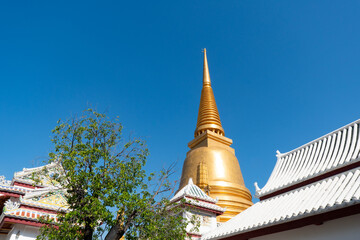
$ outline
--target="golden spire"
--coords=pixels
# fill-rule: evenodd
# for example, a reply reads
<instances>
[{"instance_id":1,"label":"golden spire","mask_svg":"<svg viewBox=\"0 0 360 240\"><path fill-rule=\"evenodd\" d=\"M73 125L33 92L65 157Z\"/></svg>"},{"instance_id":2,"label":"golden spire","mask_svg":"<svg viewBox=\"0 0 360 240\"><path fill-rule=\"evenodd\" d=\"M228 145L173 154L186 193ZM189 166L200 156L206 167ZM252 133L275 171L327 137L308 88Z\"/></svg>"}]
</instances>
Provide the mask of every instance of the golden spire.
<instances>
[{"instance_id":1,"label":"golden spire","mask_svg":"<svg viewBox=\"0 0 360 240\"><path fill-rule=\"evenodd\" d=\"M206 53L204 48L204 66L203 85L198 116L197 126L195 132L195 138L187 144L191 150L187 152L183 167L179 190L187 185L190 178L196 180L196 184L212 198L218 198L218 206L227 208L226 212L222 215L217 217L217 221L221 222L225 222L232 218L252 205L251 199L252 199L250 191L246 188L238 160L235 155L235 150L230 147L232 140L224 136L224 131L222 127L213 92L211 85Z\"/></svg>"},{"instance_id":2,"label":"golden spire","mask_svg":"<svg viewBox=\"0 0 360 240\"><path fill-rule=\"evenodd\" d=\"M250 192L245 186L239 163L235 155L235 151L231 146L232 140L224 136L224 130L221 125L219 114L216 106L214 94L211 85L208 65L206 55L206 51L204 48L204 68L203 87L201 93L199 112L197 124L195 132L195 138L188 143L190 150L187 152L182 171L179 190L187 185L190 178L196 180L196 184L212 198L218 198L218 206L222 207L226 207L226 212L222 215L217 217L217 221L221 222L225 222L234 217L252 205Z\"/></svg>"},{"instance_id":3,"label":"golden spire","mask_svg":"<svg viewBox=\"0 0 360 240\"><path fill-rule=\"evenodd\" d=\"M203 78L203 86L202 90L200 103L198 116L197 125L195 132L195 137L199 135L205 131L205 130L209 130L218 134L224 136L224 131L222 127L219 114L217 108L213 91L211 87L211 84L209 71L206 52L206 49L204 49L204 55Z\"/></svg>"}]
</instances>

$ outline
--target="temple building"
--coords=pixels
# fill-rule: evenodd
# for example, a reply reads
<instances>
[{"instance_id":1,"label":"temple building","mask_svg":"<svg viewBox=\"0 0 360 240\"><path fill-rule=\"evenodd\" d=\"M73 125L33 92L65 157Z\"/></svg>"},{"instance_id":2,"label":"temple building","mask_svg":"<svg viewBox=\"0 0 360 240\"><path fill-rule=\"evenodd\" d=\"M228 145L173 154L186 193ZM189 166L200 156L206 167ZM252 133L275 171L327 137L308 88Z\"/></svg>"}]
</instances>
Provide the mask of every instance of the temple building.
<instances>
[{"instance_id":1,"label":"temple building","mask_svg":"<svg viewBox=\"0 0 360 240\"><path fill-rule=\"evenodd\" d=\"M270 177L265 186L261 189L255 184L256 194L260 201L227 222L205 234L201 239L256 240L340 240L351 240L360 239L360 119L354 122L306 144L287 153L277 152L277 162Z\"/></svg>"},{"instance_id":2,"label":"temple building","mask_svg":"<svg viewBox=\"0 0 360 240\"><path fill-rule=\"evenodd\" d=\"M51 164L40 167L34 168L25 168L21 171L15 173L12 180L6 180L4 176L0 176L0 240L35 240L39 233L39 228L44 225L39 220L40 217L48 216L51 218L56 219L56 215L60 212L66 212L68 208L67 202L62 190L58 189L48 182L48 178L44 177L38 182L33 180L32 176L43 171L46 167L50 175L52 170L56 168L56 164Z\"/></svg>"},{"instance_id":3,"label":"temple building","mask_svg":"<svg viewBox=\"0 0 360 240\"><path fill-rule=\"evenodd\" d=\"M175 195L170 201L176 203L180 205L184 205L189 207L183 214L184 219L189 222L186 230L189 238L193 240L199 240L205 234L217 227L218 223L217 222L216 217L223 214L225 212L225 208L222 208L217 205L218 199L214 199L210 197L202 190L198 186L194 184L192 178L190 178L187 185L178 191ZM200 225L198 229L191 222L192 217L198 221Z\"/></svg>"},{"instance_id":4,"label":"temple building","mask_svg":"<svg viewBox=\"0 0 360 240\"><path fill-rule=\"evenodd\" d=\"M226 209L225 213L217 217L218 222L225 222L232 218L252 205L251 201L252 197L250 192L245 186L238 160L235 155L235 150L230 147L233 141L229 138L225 137L225 132L222 126L211 84L207 59L206 50L204 48L203 82L197 124L194 135L194 139L188 143L190 150L187 154L183 167L179 190L184 188L188 183L191 177L199 187L212 198L218 199L217 205Z\"/></svg>"}]
</instances>

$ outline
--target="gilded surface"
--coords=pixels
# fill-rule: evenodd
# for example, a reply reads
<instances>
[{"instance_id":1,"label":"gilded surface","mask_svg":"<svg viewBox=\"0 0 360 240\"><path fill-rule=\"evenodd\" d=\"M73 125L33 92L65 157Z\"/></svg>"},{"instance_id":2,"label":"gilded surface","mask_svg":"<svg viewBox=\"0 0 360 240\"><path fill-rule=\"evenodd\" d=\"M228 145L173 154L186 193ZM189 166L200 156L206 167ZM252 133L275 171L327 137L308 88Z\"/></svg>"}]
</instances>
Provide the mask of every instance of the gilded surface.
<instances>
[{"instance_id":1,"label":"gilded surface","mask_svg":"<svg viewBox=\"0 0 360 240\"><path fill-rule=\"evenodd\" d=\"M197 126L195 132L195 138L189 144L190 150L187 154L183 167L181 180L179 189L183 188L187 183L190 177L197 180L196 184L203 189L206 185L211 197L219 199L218 205L227 209L225 213L218 217L218 221L225 222L252 205L250 192L245 186L238 160L236 158L234 149L230 147L232 140L225 137L216 105L214 95L211 86L206 54L206 49L204 52L204 71L203 88L201 96Z\"/></svg>"},{"instance_id":2,"label":"gilded surface","mask_svg":"<svg viewBox=\"0 0 360 240\"><path fill-rule=\"evenodd\" d=\"M203 88L201 93L201 97L198 116L197 126L195 132L195 137L202 133L205 129L210 129L220 134L220 135L224 135L224 131L221 124L220 118L216 104L215 99L211 85L209 71L207 62L206 49L204 49L204 56L203 79Z\"/></svg>"}]
</instances>

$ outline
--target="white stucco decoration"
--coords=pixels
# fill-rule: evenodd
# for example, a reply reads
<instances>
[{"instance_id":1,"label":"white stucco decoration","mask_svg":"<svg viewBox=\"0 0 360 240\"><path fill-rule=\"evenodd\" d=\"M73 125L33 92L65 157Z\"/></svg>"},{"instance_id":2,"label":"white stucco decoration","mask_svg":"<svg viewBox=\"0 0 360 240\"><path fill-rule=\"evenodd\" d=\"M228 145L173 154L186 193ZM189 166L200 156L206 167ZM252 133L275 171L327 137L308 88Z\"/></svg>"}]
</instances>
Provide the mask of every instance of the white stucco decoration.
<instances>
[{"instance_id":1,"label":"white stucco decoration","mask_svg":"<svg viewBox=\"0 0 360 240\"><path fill-rule=\"evenodd\" d=\"M5 176L0 176L0 185L10 186L11 185L11 181L7 180L6 180Z\"/></svg>"},{"instance_id":2,"label":"white stucco decoration","mask_svg":"<svg viewBox=\"0 0 360 240\"><path fill-rule=\"evenodd\" d=\"M19 202L15 200L9 199L4 203L5 207L5 211L9 211L17 209L20 207L20 202Z\"/></svg>"}]
</instances>

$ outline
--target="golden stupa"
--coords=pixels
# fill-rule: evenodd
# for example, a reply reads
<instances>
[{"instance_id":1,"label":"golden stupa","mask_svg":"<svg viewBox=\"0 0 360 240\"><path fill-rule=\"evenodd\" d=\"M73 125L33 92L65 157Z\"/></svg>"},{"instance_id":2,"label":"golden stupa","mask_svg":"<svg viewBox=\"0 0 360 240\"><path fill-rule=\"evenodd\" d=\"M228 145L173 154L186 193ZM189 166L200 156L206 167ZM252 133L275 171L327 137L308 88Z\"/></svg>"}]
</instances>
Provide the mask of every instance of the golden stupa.
<instances>
[{"instance_id":1,"label":"golden stupa","mask_svg":"<svg viewBox=\"0 0 360 240\"><path fill-rule=\"evenodd\" d=\"M204 51L203 85L198 116L197 125L195 132L195 138L187 144L191 150L187 154L183 167L179 190L182 189L188 182L189 178L193 179L197 185L213 198L218 198L218 205L222 207L226 207L226 212L222 215L218 217L218 221L223 222L227 221L252 205L250 192L245 186L238 160L235 155L235 150L230 147L232 140L226 137L224 133L217 108L211 84L207 60L206 49Z\"/></svg>"}]
</instances>

